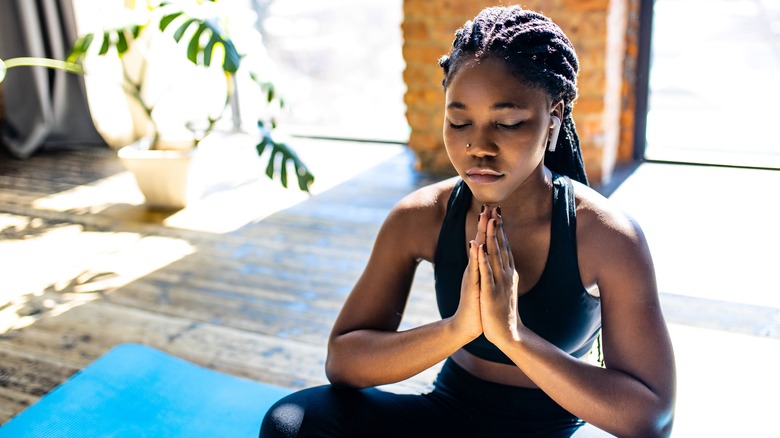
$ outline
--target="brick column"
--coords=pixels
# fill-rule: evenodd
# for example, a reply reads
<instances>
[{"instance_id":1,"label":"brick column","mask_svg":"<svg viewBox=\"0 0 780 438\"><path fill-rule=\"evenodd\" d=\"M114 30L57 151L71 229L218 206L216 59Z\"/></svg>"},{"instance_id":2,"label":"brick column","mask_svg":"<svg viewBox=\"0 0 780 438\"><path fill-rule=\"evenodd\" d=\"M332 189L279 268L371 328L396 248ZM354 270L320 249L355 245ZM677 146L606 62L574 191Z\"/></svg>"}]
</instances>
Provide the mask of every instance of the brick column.
<instances>
[{"instance_id":1,"label":"brick column","mask_svg":"<svg viewBox=\"0 0 780 438\"><path fill-rule=\"evenodd\" d=\"M628 13L625 45L625 56L623 68L622 101L620 124L620 137L617 162L627 162L632 160L635 145L634 130L636 117L637 91L636 83L639 78L638 69L641 0L628 0ZM644 113L639 117L645 117Z\"/></svg>"},{"instance_id":2,"label":"brick column","mask_svg":"<svg viewBox=\"0 0 780 438\"><path fill-rule=\"evenodd\" d=\"M586 170L592 183L597 184L608 181L616 161L620 142L633 142L632 136L620 136L624 132L633 132L633 117L625 115L633 111L633 101L625 103L633 91L633 77L624 78L624 66L631 66L630 59L636 59L636 43L632 46L627 36L629 9L639 0L529 0L523 3L523 7L546 14L561 27L575 46L580 62L579 97L574 106L574 117L581 140ZM417 167L421 170L439 173L453 173L445 152L441 132L442 128L444 94L441 86L442 72L436 61L450 49L455 30L485 7L495 5L497 1L471 0L405 0L403 29L404 39L403 53L406 61L404 76L407 87L405 98L407 119L412 130L408 143L417 156ZM621 121L632 125L621 127Z\"/></svg>"}]
</instances>

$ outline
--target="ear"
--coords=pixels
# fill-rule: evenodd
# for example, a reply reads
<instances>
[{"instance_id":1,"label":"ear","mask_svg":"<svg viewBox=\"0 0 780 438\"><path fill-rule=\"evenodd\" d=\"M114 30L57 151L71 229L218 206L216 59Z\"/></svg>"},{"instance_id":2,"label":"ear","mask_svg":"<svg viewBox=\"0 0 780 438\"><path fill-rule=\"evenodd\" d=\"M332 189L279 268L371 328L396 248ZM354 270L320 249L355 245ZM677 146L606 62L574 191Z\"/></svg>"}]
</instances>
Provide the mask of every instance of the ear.
<instances>
[{"instance_id":1,"label":"ear","mask_svg":"<svg viewBox=\"0 0 780 438\"><path fill-rule=\"evenodd\" d=\"M563 114L565 105L563 100L560 100L560 101L553 105L550 110L550 116L554 116L558 117L559 120L563 120Z\"/></svg>"},{"instance_id":2,"label":"ear","mask_svg":"<svg viewBox=\"0 0 780 438\"><path fill-rule=\"evenodd\" d=\"M560 131L561 127L561 121L556 115L551 115L550 118L554 126L552 127L548 137L548 148L549 152L555 152Z\"/></svg>"},{"instance_id":3,"label":"ear","mask_svg":"<svg viewBox=\"0 0 780 438\"><path fill-rule=\"evenodd\" d=\"M551 131L548 136L548 152L554 152L556 148L562 122L564 105L562 100L557 103L553 105L550 111Z\"/></svg>"},{"instance_id":4,"label":"ear","mask_svg":"<svg viewBox=\"0 0 780 438\"><path fill-rule=\"evenodd\" d=\"M548 152L554 152L556 148L559 135L561 127L563 114L563 107L564 109L563 101L560 101L552 107L550 115L550 119L552 124L551 129L548 138Z\"/></svg>"}]
</instances>

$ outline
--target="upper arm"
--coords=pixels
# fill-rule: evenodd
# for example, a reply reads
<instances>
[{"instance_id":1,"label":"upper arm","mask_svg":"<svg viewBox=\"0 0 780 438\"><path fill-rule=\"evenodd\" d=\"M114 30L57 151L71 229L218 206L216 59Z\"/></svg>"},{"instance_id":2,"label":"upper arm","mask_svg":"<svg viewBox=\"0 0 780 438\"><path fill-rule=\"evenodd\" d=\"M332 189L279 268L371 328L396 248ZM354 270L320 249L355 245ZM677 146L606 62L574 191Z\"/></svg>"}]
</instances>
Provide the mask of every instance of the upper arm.
<instances>
[{"instance_id":1,"label":"upper arm","mask_svg":"<svg viewBox=\"0 0 780 438\"><path fill-rule=\"evenodd\" d=\"M623 213L607 208L598 212L587 235L589 254L599 260L595 266L596 280L601 294L603 348L606 367L631 375L655 393L661 402L669 406L673 403L675 388L675 373L672 346L660 304L651 254L644 235L638 224Z\"/></svg>"},{"instance_id":2,"label":"upper arm","mask_svg":"<svg viewBox=\"0 0 780 438\"><path fill-rule=\"evenodd\" d=\"M396 330L400 324L417 265L421 259L431 259L435 247L442 216L440 203L435 191L429 188L419 190L403 199L389 214L379 231L366 267L353 288L338 317L331 333L331 338L359 329Z\"/></svg>"}]
</instances>

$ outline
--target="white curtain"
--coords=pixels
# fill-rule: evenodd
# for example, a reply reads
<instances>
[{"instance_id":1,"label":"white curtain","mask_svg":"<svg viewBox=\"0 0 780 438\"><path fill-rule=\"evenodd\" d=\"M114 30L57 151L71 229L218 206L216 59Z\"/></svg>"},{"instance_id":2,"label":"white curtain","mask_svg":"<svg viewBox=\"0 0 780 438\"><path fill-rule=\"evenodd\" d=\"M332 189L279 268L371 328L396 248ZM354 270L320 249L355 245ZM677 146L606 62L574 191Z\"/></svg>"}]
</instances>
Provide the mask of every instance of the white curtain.
<instances>
[{"instance_id":1,"label":"white curtain","mask_svg":"<svg viewBox=\"0 0 780 438\"><path fill-rule=\"evenodd\" d=\"M93 125L89 111L82 77L62 71L34 67L19 67L9 70L2 85L6 118L0 141L15 157L26 158L43 146L52 147L62 145L105 144ZM45 57L64 60L77 35L71 0L0 0L0 58L7 59L22 56Z\"/></svg>"}]
</instances>

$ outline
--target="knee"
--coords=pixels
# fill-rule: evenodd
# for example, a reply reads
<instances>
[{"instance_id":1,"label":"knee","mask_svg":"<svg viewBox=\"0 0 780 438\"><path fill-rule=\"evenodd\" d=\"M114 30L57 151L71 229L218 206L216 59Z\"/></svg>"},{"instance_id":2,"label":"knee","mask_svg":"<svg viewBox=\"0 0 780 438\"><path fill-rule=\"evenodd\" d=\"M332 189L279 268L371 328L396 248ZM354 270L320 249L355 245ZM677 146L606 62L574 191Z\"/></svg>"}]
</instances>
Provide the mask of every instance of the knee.
<instances>
[{"instance_id":1,"label":"knee","mask_svg":"<svg viewBox=\"0 0 780 438\"><path fill-rule=\"evenodd\" d=\"M285 437L286 438L297 437L299 434L304 415L304 407L299 403L294 400L287 400L292 397L288 396L280 400L271 407L266 413L261 424L260 437L265 438Z\"/></svg>"},{"instance_id":2,"label":"knee","mask_svg":"<svg viewBox=\"0 0 780 438\"><path fill-rule=\"evenodd\" d=\"M337 412L340 405L339 399L329 385L300 390L279 400L267 411L261 424L260 433L260 438L311 436L329 435L334 429L333 418L338 416Z\"/></svg>"}]
</instances>

